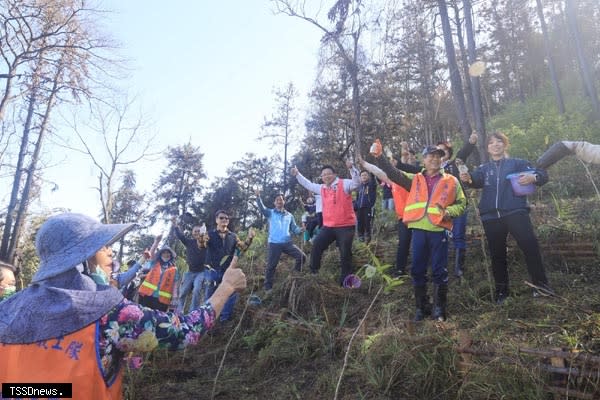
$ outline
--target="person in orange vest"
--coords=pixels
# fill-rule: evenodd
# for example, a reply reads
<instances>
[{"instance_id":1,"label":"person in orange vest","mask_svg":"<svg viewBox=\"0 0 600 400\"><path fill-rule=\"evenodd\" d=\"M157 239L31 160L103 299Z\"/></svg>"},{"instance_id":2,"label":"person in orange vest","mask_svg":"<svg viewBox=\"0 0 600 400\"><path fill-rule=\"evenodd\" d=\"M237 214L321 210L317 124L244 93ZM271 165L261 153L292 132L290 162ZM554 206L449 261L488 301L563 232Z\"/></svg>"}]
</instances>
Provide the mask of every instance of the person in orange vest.
<instances>
[{"instance_id":1,"label":"person in orange vest","mask_svg":"<svg viewBox=\"0 0 600 400\"><path fill-rule=\"evenodd\" d=\"M411 270L416 304L415 321L424 320L427 300L427 264L431 260L434 304L432 318L443 322L447 317L446 312L447 305L448 277L447 263L448 259L448 233L452 228L452 218L458 217L465 211L466 198L457 178L442 171L441 158L445 152L434 146L427 146L422 150L424 170L416 174L406 173L392 166L386 157L382 157L381 143L376 142L371 148L371 154L376 163L392 180L409 191L404 210L403 221L412 231L412 266Z\"/></svg>"},{"instance_id":2,"label":"person in orange vest","mask_svg":"<svg viewBox=\"0 0 600 400\"><path fill-rule=\"evenodd\" d=\"M163 246L157 253L155 260L147 263L144 267L143 271L148 271L146 276L138 290L139 300L140 304L147 307L162 311L166 311L170 308L176 308L178 300L178 289L180 280L180 276L175 261L176 255L172 249L167 246Z\"/></svg>"},{"instance_id":3,"label":"person in orange vest","mask_svg":"<svg viewBox=\"0 0 600 400\"><path fill-rule=\"evenodd\" d=\"M403 221L404 209L408 192L407 190L389 178L386 173L374 165L369 163L361 158L360 161L363 168L374 175L384 184L389 185L393 199L392 203L398 219L398 241L395 270L391 273L395 277L399 277L406 274L405 270L408 262L408 254L411 241L412 233Z\"/></svg>"},{"instance_id":4,"label":"person in orange vest","mask_svg":"<svg viewBox=\"0 0 600 400\"><path fill-rule=\"evenodd\" d=\"M82 214L64 213L50 218L38 229L35 246L41 263L29 287L4 300L0 310L0 383L46 383L50 389L60 383L66 383L71 390L71 398L78 400L122 399L123 357L130 352L148 352L157 347L178 350L197 343L202 335L213 326L229 296L246 288L246 277L240 269L235 267L236 259L223 276L223 282L205 304L185 315L181 313L167 313L150 309L124 299L119 290L113 286L97 285L84 271L82 263L119 239L133 228L135 224L102 224ZM15 388L4 385L0 398L13 397Z\"/></svg>"},{"instance_id":5,"label":"person in orange vest","mask_svg":"<svg viewBox=\"0 0 600 400\"><path fill-rule=\"evenodd\" d=\"M346 164L352 179L339 179L333 166L326 165L321 168L321 178L324 184L312 183L301 174L295 166L291 170L291 175L296 177L299 184L308 190L321 196L323 217L323 226L313 241L313 246L310 256L310 266L312 274L317 274L321 266L322 253L335 241L338 246L341 262L341 270L339 282L342 286L346 276L352 274L352 243L355 231L356 217L354 212L351 193L360 185L359 171L354 167L352 161L348 160Z\"/></svg>"}]
</instances>

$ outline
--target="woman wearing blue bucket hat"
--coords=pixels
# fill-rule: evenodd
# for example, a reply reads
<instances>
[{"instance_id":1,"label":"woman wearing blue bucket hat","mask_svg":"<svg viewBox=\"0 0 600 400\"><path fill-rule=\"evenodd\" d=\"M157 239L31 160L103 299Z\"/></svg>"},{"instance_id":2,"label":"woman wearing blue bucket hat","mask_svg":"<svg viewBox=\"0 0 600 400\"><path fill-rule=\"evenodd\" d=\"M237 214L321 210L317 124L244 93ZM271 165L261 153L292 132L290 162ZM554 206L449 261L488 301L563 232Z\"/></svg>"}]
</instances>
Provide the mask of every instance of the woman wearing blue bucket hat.
<instances>
[{"instance_id":1,"label":"woman wearing blue bucket hat","mask_svg":"<svg viewBox=\"0 0 600 400\"><path fill-rule=\"evenodd\" d=\"M492 259L492 268L496 289L496 303L502 304L509 295L509 281L506 249L508 234L511 234L524 254L528 272L534 285L539 288L534 291L534 295L554 295L548 283L540 251L539 244L534 232L529 215L529 207L526 196L534 185L540 186L548 182L548 175L544 169L534 169L528 161L508 157L509 140L502 132L494 132L488 138L487 145L490 161L480 166L471 173L465 172L460 174L461 180L470 187L483 189L479 205L480 216L484 229Z\"/></svg>"},{"instance_id":2,"label":"woman wearing blue bucket hat","mask_svg":"<svg viewBox=\"0 0 600 400\"><path fill-rule=\"evenodd\" d=\"M65 213L49 218L40 228L36 237L36 250L40 259L40 264L30 286L5 300L0 309L0 382L38 383L45 382L51 390L52 384L69 382L73 399L122 399L122 367L124 355L130 352L150 351L156 347L163 347L175 350L197 342L206 331L212 327L224 304L231 294L246 287L246 278L241 270L230 267L223 277L223 282L208 301L198 309L186 314L166 313L149 309L124 299L119 290L111 286L98 285L83 272L83 263L133 229L134 224L102 224L83 214ZM8 393L0 393L0 397L13 397Z\"/></svg>"}]
</instances>

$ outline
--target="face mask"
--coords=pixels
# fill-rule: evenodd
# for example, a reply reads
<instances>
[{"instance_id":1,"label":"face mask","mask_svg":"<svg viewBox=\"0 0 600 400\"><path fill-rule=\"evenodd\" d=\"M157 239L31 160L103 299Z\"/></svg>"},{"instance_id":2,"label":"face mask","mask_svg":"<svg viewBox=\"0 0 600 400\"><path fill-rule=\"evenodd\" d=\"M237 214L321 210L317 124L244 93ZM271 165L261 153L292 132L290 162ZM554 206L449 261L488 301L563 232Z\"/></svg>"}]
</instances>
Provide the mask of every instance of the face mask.
<instances>
[{"instance_id":1,"label":"face mask","mask_svg":"<svg viewBox=\"0 0 600 400\"><path fill-rule=\"evenodd\" d=\"M98 267L97 268L95 273L90 273L90 278L92 278L96 284L105 285L109 285L109 281L108 277L102 268Z\"/></svg>"},{"instance_id":2,"label":"face mask","mask_svg":"<svg viewBox=\"0 0 600 400\"><path fill-rule=\"evenodd\" d=\"M2 295L0 296L0 300L4 300L13 295L16 293L16 286L14 285L4 286Z\"/></svg>"},{"instance_id":3,"label":"face mask","mask_svg":"<svg viewBox=\"0 0 600 400\"><path fill-rule=\"evenodd\" d=\"M164 254L166 255L161 255L161 261L162 259L163 263L165 263L169 262L171 259L171 255L169 254Z\"/></svg>"}]
</instances>

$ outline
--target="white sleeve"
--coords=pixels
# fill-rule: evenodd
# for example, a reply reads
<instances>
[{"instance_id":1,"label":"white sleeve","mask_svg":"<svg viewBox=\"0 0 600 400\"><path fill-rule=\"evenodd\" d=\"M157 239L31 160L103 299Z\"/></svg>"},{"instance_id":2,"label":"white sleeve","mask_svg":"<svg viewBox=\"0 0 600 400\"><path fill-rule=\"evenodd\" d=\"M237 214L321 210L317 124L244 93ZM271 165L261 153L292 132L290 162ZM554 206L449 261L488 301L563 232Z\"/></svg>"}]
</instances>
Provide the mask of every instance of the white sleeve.
<instances>
[{"instance_id":1,"label":"white sleeve","mask_svg":"<svg viewBox=\"0 0 600 400\"><path fill-rule=\"evenodd\" d=\"M360 174L358 170L354 167L353 166L350 170L351 180L347 179L342 179L344 190L348 194L357 189L360 185Z\"/></svg>"},{"instance_id":2,"label":"white sleeve","mask_svg":"<svg viewBox=\"0 0 600 400\"><path fill-rule=\"evenodd\" d=\"M308 190L316 194L320 194L321 190L321 184L314 183L305 178L303 175L298 172L299 173L295 176L299 184Z\"/></svg>"}]
</instances>

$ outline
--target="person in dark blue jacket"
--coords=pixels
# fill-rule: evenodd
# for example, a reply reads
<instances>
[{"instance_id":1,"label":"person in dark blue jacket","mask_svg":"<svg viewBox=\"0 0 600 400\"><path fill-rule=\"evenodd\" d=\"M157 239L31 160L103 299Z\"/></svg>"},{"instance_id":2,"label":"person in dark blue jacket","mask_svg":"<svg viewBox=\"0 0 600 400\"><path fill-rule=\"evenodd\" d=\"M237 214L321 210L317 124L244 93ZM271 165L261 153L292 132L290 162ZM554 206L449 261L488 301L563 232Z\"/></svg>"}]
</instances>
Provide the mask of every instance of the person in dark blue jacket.
<instances>
[{"instance_id":1,"label":"person in dark blue jacket","mask_svg":"<svg viewBox=\"0 0 600 400\"><path fill-rule=\"evenodd\" d=\"M229 267L236 255L247 250L251 244L255 235L254 229L250 228L246 240L242 241L236 234L230 231L228 227L230 219L229 214L223 210L218 210L215 214L215 221L216 227L206 233L201 233L198 238L198 243L199 247L207 249L205 263L206 263L205 278L205 298L210 298L221 283L225 272ZM236 292L229 297L225 304L221 313L220 318L221 322L227 321L231 318L238 296Z\"/></svg>"},{"instance_id":2,"label":"person in dark blue jacket","mask_svg":"<svg viewBox=\"0 0 600 400\"><path fill-rule=\"evenodd\" d=\"M542 169L534 169L528 161L509 157L506 153L509 147L509 140L502 132L494 132L488 137L487 148L490 157L490 161L480 166L470 174L466 172L460 174L461 180L472 188L483 188L479 205L480 214L492 260L492 269L496 288L496 302L501 305L509 295L509 280L507 264L507 236L511 234L524 254L528 272L533 284L541 289L534 291L534 297L540 294L547 295L554 294L548 283L538 241L535 235L529 215L529 207L526 196L517 195L507 177L511 174L518 174L518 185L535 185L540 186L548 182L548 174Z\"/></svg>"},{"instance_id":3,"label":"person in dark blue jacket","mask_svg":"<svg viewBox=\"0 0 600 400\"><path fill-rule=\"evenodd\" d=\"M360 172L360 185L357 190L357 196L354 202L354 207L357 218L357 228L359 241L369 243L371 239L371 223L373 216L373 212L376 200L377 184L374 177L372 177L368 171L364 170Z\"/></svg>"}]
</instances>

